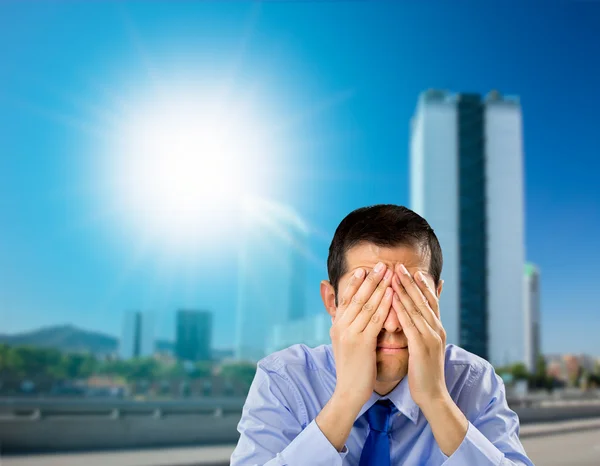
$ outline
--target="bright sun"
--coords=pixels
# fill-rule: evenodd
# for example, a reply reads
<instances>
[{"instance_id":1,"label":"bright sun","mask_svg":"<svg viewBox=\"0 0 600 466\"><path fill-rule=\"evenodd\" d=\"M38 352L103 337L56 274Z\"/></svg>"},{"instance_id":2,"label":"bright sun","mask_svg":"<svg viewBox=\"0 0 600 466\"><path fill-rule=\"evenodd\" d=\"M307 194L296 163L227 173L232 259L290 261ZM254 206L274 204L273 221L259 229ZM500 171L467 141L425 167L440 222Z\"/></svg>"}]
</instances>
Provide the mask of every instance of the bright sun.
<instances>
[{"instance_id":1,"label":"bright sun","mask_svg":"<svg viewBox=\"0 0 600 466\"><path fill-rule=\"evenodd\" d=\"M262 184L266 182L265 175L272 161L267 150L272 148L272 143L267 143L264 129L259 126L257 117L243 106L236 106L215 96L196 96L191 92L152 97L136 107L122 119L109 160L106 173L110 181L112 197L111 211L120 213L120 222L143 241L160 244L171 249L185 250L201 241L223 238L233 227L232 222L243 201L256 194Z\"/></svg>"}]
</instances>

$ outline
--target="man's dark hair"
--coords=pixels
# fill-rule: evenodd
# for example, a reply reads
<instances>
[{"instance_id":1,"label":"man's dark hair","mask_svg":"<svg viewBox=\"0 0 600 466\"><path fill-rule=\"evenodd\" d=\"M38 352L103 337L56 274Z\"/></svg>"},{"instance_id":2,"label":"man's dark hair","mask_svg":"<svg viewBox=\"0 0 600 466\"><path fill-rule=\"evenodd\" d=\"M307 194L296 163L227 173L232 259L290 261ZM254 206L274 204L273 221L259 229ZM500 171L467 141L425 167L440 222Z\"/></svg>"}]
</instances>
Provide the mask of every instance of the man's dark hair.
<instances>
[{"instance_id":1,"label":"man's dark hair","mask_svg":"<svg viewBox=\"0 0 600 466\"><path fill-rule=\"evenodd\" d=\"M362 243L371 243L380 247L408 246L419 249L425 258L429 257L429 273L433 277L436 288L439 282L443 263L442 251L438 240L433 230L425 219L413 211L403 206L388 204L380 204L357 209L346 216L339 225L336 230L329 249L329 254L327 262L329 280L335 291L337 304L338 287L341 276L347 272L346 253L352 248Z\"/></svg>"}]
</instances>

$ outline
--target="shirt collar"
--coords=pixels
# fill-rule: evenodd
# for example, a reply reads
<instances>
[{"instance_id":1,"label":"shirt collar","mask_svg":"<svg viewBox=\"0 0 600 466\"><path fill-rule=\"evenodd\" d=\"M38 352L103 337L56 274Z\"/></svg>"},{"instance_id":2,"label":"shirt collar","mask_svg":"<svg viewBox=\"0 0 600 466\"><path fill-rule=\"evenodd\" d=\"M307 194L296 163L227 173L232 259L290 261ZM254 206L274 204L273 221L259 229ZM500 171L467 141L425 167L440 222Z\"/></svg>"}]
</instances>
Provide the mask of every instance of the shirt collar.
<instances>
[{"instance_id":1,"label":"shirt collar","mask_svg":"<svg viewBox=\"0 0 600 466\"><path fill-rule=\"evenodd\" d=\"M375 392L372 393L370 398L363 406L356 419L363 415L370 407L374 405L377 401L387 399L391 400L400 413L407 417L409 419L416 425L418 421L420 409L411 397L408 381L408 376L405 376L395 388L390 393L382 396Z\"/></svg>"},{"instance_id":2,"label":"shirt collar","mask_svg":"<svg viewBox=\"0 0 600 466\"><path fill-rule=\"evenodd\" d=\"M408 376L405 376L395 388L389 393L383 396L373 392L369 400L364 404L355 420L362 416L365 412L379 400L390 399L397 409L401 413L409 419L415 424L417 424L419 417L420 409L411 396L408 381ZM327 345L331 367L334 374L336 374L335 364L331 344Z\"/></svg>"}]
</instances>

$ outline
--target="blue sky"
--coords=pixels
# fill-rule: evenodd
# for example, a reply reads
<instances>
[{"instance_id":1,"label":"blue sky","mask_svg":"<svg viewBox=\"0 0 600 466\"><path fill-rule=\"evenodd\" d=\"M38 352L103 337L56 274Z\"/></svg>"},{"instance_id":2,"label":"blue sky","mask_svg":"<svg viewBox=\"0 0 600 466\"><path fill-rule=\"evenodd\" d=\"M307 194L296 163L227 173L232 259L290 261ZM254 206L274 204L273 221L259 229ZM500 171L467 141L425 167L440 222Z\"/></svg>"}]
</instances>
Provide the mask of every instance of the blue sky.
<instances>
[{"instance_id":1,"label":"blue sky","mask_svg":"<svg viewBox=\"0 0 600 466\"><path fill-rule=\"evenodd\" d=\"M152 248L136 248L135 237L118 234L119 225L99 212L94 169L109 149L106 135L115 129L117 114L158 83L164 89L225 83L237 95L248 97L265 117L266 129L277 127L276 171L261 193L293 207L314 228L309 247L316 258L309 267L308 312L323 312L318 293L318 281L326 276L325 261L330 238L339 221L354 208L378 202L408 204L408 129L418 94L429 87L485 93L492 89L520 96L523 107L526 191L526 255L542 272L542 344L544 352L585 352L600 355L600 314L596 297L596 269L600 256L600 206L597 84L600 80L600 66L594 59L600 47L600 4L595 2L554 2L543 7L510 3L463 2L269 2L163 2L3 2L0 8L0 312L1 332L13 332L66 322L119 335L123 309L151 309L161 314L159 336L170 338L173 334L171 311L181 306L208 309L215 313L215 347L230 347L234 336L236 262L235 247L226 241L212 243L210 253L166 265Z\"/></svg>"}]
</instances>

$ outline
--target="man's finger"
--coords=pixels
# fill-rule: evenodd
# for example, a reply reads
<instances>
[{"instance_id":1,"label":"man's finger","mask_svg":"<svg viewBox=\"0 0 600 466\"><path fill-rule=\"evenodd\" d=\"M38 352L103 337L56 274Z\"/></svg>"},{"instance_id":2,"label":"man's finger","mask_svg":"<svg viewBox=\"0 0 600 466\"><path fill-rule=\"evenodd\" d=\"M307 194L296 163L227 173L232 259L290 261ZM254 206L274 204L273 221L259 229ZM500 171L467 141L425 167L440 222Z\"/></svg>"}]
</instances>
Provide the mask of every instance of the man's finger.
<instances>
[{"instance_id":1,"label":"man's finger","mask_svg":"<svg viewBox=\"0 0 600 466\"><path fill-rule=\"evenodd\" d=\"M375 267L366 277L360 285L358 289L350 299L347 305L346 309L341 317L343 325L347 326L354 321L356 317L361 311L370 298L382 279L387 268L384 264L380 262Z\"/></svg>"},{"instance_id":2,"label":"man's finger","mask_svg":"<svg viewBox=\"0 0 600 466\"><path fill-rule=\"evenodd\" d=\"M428 279L428 275L422 271L418 271L415 275L416 282L422 292L426 298L431 308L439 319L441 319L439 308L439 299L431 284Z\"/></svg>"},{"instance_id":3,"label":"man's finger","mask_svg":"<svg viewBox=\"0 0 600 466\"><path fill-rule=\"evenodd\" d=\"M415 305L404 286L400 281L396 274L392 282L392 286L397 296L401 306L401 309L405 311L410 317L413 324L419 333L424 334L426 333L428 324L423 317L420 310Z\"/></svg>"},{"instance_id":4,"label":"man's finger","mask_svg":"<svg viewBox=\"0 0 600 466\"><path fill-rule=\"evenodd\" d=\"M392 307L396 313L403 330L407 337L410 351L412 346L417 346L422 344L422 336L411 317L404 307L398 294L394 291L392 303Z\"/></svg>"},{"instance_id":5,"label":"man's finger","mask_svg":"<svg viewBox=\"0 0 600 466\"><path fill-rule=\"evenodd\" d=\"M364 329L364 334L375 340L377 339L391 308L393 296L393 289L388 286L385 291L377 310L367 322L366 326Z\"/></svg>"},{"instance_id":6,"label":"man's finger","mask_svg":"<svg viewBox=\"0 0 600 466\"><path fill-rule=\"evenodd\" d=\"M435 312L431 307L426 296L423 293L413 277L403 265L399 264L396 269L400 274L401 284L406 292L406 294L400 294L400 298L406 298L403 303L410 298L413 304L405 303L405 307L412 313L416 313L420 314L425 323L437 333L439 333L441 328L441 323ZM427 330L419 326L418 318L416 323L421 332L423 333Z\"/></svg>"},{"instance_id":7,"label":"man's finger","mask_svg":"<svg viewBox=\"0 0 600 466\"><path fill-rule=\"evenodd\" d=\"M348 305L352 297L358 290L364 279L365 274L365 270L361 268L357 268L352 274L345 288L338 301L338 307L345 309Z\"/></svg>"},{"instance_id":8,"label":"man's finger","mask_svg":"<svg viewBox=\"0 0 600 466\"><path fill-rule=\"evenodd\" d=\"M378 310L388 287L390 286L392 278L394 274L391 269L386 268L386 271L382 279L377 286L368 300L362 307L361 311L357 315L354 322L350 323L350 327L357 332L363 332L371 320Z\"/></svg>"},{"instance_id":9,"label":"man's finger","mask_svg":"<svg viewBox=\"0 0 600 466\"><path fill-rule=\"evenodd\" d=\"M363 281L365 276L365 269L359 268L353 271L343 291L338 294L338 299L337 304L336 315L334 323L337 325L347 325L342 322L344 315L352 297L359 288Z\"/></svg>"}]
</instances>

